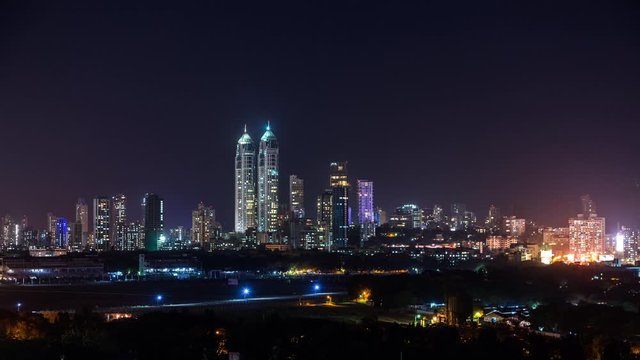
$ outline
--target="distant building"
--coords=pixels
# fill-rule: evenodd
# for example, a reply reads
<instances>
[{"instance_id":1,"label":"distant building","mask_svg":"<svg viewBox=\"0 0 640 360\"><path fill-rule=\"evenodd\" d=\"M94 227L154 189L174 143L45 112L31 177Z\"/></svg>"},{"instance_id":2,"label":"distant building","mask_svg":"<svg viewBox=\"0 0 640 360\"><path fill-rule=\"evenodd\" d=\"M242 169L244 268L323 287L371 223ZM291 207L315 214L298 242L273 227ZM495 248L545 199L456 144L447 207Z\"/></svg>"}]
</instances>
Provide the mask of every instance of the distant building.
<instances>
[{"instance_id":1,"label":"distant building","mask_svg":"<svg viewBox=\"0 0 640 360\"><path fill-rule=\"evenodd\" d=\"M602 255L603 251L605 236L605 218L596 216L598 215L593 213L588 216L581 214L574 218L569 218L570 247L570 251L573 255L575 261L588 261L597 260L598 256Z\"/></svg>"},{"instance_id":2,"label":"distant building","mask_svg":"<svg viewBox=\"0 0 640 360\"><path fill-rule=\"evenodd\" d=\"M635 264L636 261L640 260L640 243L639 239L640 235L638 230L622 226L618 232L616 238L616 251L622 258L623 262L631 264Z\"/></svg>"},{"instance_id":3,"label":"distant building","mask_svg":"<svg viewBox=\"0 0 640 360\"><path fill-rule=\"evenodd\" d=\"M497 232L500 228L502 219L500 213L500 209L494 206L495 205L490 205L487 217L485 221L485 225L487 226L489 230L493 232Z\"/></svg>"},{"instance_id":4,"label":"distant building","mask_svg":"<svg viewBox=\"0 0 640 360\"><path fill-rule=\"evenodd\" d=\"M81 232L79 235L81 239L80 243L76 244L79 249L84 249L87 245L89 234L89 212L88 205L84 198L79 198L76 204L75 222L81 224Z\"/></svg>"},{"instance_id":5,"label":"distant building","mask_svg":"<svg viewBox=\"0 0 640 360\"><path fill-rule=\"evenodd\" d=\"M164 232L164 200L154 193L146 193L143 200L144 219L143 228L144 228L145 248L148 251L155 251L159 250L159 246L164 237L163 230Z\"/></svg>"},{"instance_id":6,"label":"distant building","mask_svg":"<svg viewBox=\"0 0 640 360\"><path fill-rule=\"evenodd\" d=\"M486 240L486 247L491 251L495 252L502 251L508 249L513 245L518 243L518 239L514 237L508 236L489 236Z\"/></svg>"},{"instance_id":7,"label":"distant building","mask_svg":"<svg viewBox=\"0 0 640 360\"><path fill-rule=\"evenodd\" d=\"M111 212L110 199L107 197L96 197L93 201L94 236L95 246L95 250L104 251L109 249L111 232Z\"/></svg>"},{"instance_id":8,"label":"distant building","mask_svg":"<svg viewBox=\"0 0 640 360\"><path fill-rule=\"evenodd\" d=\"M127 248L126 237L127 216L126 207L126 198L124 194L119 194L112 197L112 223L111 230L112 232L111 237L112 247L116 250L122 251L125 250L134 250L130 248Z\"/></svg>"},{"instance_id":9,"label":"distant building","mask_svg":"<svg viewBox=\"0 0 640 360\"><path fill-rule=\"evenodd\" d=\"M414 204L406 204L396 208L394 213L389 220L389 224L393 227L404 228L411 228L415 229L422 228L423 222L423 212L421 208Z\"/></svg>"},{"instance_id":10,"label":"distant building","mask_svg":"<svg viewBox=\"0 0 640 360\"><path fill-rule=\"evenodd\" d=\"M129 223L126 228L126 247L130 249L144 249L144 241L143 243L144 236L144 232L141 224L139 221L135 221Z\"/></svg>"},{"instance_id":11,"label":"distant building","mask_svg":"<svg viewBox=\"0 0 640 360\"><path fill-rule=\"evenodd\" d=\"M258 161L258 178L257 182L258 200L258 232L274 233L278 231L278 215L279 199L278 195L279 183L279 145L277 139L271 130L270 125L267 125L266 131L261 138L259 146Z\"/></svg>"},{"instance_id":12,"label":"distant building","mask_svg":"<svg viewBox=\"0 0 640 360\"><path fill-rule=\"evenodd\" d=\"M503 231L506 236L511 237L520 237L524 236L526 228L526 220L521 218L517 218L514 216L505 216L502 223L503 225Z\"/></svg>"},{"instance_id":13,"label":"distant building","mask_svg":"<svg viewBox=\"0 0 640 360\"><path fill-rule=\"evenodd\" d=\"M545 249L550 250L552 256L557 256L562 257L570 253L570 233L568 227L554 228L549 227L542 230L542 244Z\"/></svg>"},{"instance_id":14,"label":"distant building","mask_svg":"<svg viewBox=\"0 0 640 360\"><path fill-rule=\"evenodd\" d=\"M361 243L367 241L370 237L375 236L375 227L374 204L373 199L374 193L373 186L373 182L368 180L357 180L358 194L358 222L361 228Z\"/></svg>"},{"instance_id":15,"label":"distant building","mask_svg":"<svg viewBox=\"0 0 640 360\"><path fill-rule=\"evenodd\" d=\"M304 180L295 175L291 175L289 179L289 208L295 219L302 219L305 217L304 200Z\"/></svg>"},{"instance_id":16,"label":"distant building","mask_svg":"<svg viewBox=\"0 0 640 360\"><path fill-rule=\"evenodd\" d=\"M61 217L57 219L56 228L56 232L55 247L61 249L65 249L68 247L69 227L68 222L66 218Z\"/></svg>"},{"instance_id":17,"label":"distant building","mask_svg":"<svg viewBox=\"0 0 640 360\"><path fill-rule=\"evenodd\" d=\"M462 230L464 227L464 222L466 210L466 205L462 203L453 203L451 206L451 215L450 219L451 223L451 230L455 231L458 230Z\"/></svg>"},{"instance_id":18,"label":"distant building","mask_svg":"<svg viewBox=\"0 0 640 360\"><path fill-rule=\"evenodd\" d=\"M243 233L250 228L256 228L256 215L257 210L256 195L256 160L255 147L251 138L248 133L245 125L244 132L238 141L236 150L235 165L235 232Z\"/></svg>"},{"instance_id":19,"label":"distant building","mask_svg":"<svg viewBox=\"0 0 640 360\"><path fill-rule=\"evenodd\" d=\"M334 162L330 164L330 184L332 191L332 218L331 222L332 228L332 235L333 247L338 248L346 247L348 238L347 234L349 225L349 185L347 171L347 162Z\"/></svg>"},{"instance_id":20,"label":"distant building","mask_svg":"<svg viewBox=\"0 0 640 360\"><path fill-rule=\"evenodd\" d=\"M49 212L48 214L47 212L47 224L48 240L46 246L49 247L55 247L56 231L58 217L53 214L54 213Z\"/></svg>"},{"instance_id":21,"label":"distant building","mask_svg":"<svg viewBox=\"0 0 640 360\"><path fill-rule=\"evenodd\" d=\"M201 248L209 250L211 249L211 244L214 239L216 224L215 211L212 206L205 206L203 202L199 202L197 209L192 212L192 219L191 238L192 244Z\"/></svg>"}]
</instances>

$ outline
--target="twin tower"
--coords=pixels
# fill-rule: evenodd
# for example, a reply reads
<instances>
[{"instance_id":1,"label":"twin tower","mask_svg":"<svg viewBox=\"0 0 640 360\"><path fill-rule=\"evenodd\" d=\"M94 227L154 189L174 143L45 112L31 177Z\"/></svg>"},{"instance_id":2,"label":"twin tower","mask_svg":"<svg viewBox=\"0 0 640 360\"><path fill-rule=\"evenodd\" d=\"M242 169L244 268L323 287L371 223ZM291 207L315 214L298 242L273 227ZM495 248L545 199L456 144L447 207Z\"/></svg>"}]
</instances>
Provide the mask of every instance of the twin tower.
<instances>
[{"instance_id":1,"label":"twin tower","mask_svg":"<svg viewBox=\"0 0 640 360\"><path fill-rule=\"evenodd\" d=\"M244 232L250 228L256 228L258 232L266 232L271 233L277 231L278 209L279 204L278 197L279 171L279 147L277 139L271 130L270 124L268 124L265 131L260 140L258 153L256 158L256 150L252 139L248 133L245 125L244 132L238 141L235 160L235 232Z\"/></svg>"}]
</instances>

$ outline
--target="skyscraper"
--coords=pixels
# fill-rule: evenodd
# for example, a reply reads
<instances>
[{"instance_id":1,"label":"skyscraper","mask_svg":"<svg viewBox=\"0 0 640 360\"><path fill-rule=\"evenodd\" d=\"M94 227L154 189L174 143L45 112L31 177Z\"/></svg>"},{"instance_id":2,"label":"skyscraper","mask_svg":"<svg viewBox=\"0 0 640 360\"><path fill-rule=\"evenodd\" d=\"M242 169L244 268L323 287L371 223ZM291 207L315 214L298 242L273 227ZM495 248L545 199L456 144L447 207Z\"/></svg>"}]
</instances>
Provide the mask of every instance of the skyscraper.
<instances>
[{"instance_id":1,"label":"skyscraper","mask_svg":"<svg viewBox=\"0 0 640 360\"><path fill-rule=\"evenodd\" d=\"M317 226L325 226L331 228L332 212L332 190L327 189L320 194L317 199Z\"/></svg>"},{"instance_id":2,"label":"skyscraper","mask_svg":"<svg viewBox=\"0 0 640 360\"><path fill-rule=\"evenodd\" d=\"M349 191L349 187L347 171L347 162L334 162L330 164L330 184L332 191L332 229L333 245L337 248L346 247L348 238L347 234L348 230Z\"/></svg>"},{"instance_id":3,"label":"skyscraper","mask_svg":"<svg viewBox=\"0 0 640 360\"><path fill-rule=\"evenodd\" d=\"M495 205L490 205L489 208L487 217L485 221L485 225L487 226L490 231L494 232L499 228L501 219L500 213L500 209L494 206Z\"/></svg>"},{"instance_id":4,"label":"skyscraper","mask_svg":"<svg viewBox=\"0 0 640 360\"><path fill-rule=\"evenodd\" d=\"M573 255L575 261L586 261L597 260L598 255L602 255L605 237L605 218L599 217L594 213L589 215L579 214L577 217L569 219L569 232L570 238L569 245L570 251Z\"/></svg>"},{"instance_id":5,"label":"skyscraper","mask_svg":"<svg viewBox=\"0 0 640 360\"><path fill-rule=\"evenodd\" d=\"M96 250L103 251L109 249L110 241L110 211L111 211L109 198L100 196L93 199L94 229L94 241Z\"/></svg>"},{"instance_id":6,"label":"skyscraper","mask_svg":"<svg viewBox=\"0 0 640 360\"><path fill-rule=\"evenodd\" d=\"M203 202L200 202L197 207L192 213L192 217L191 240L193 245L198 246L202 249L210 250L211 242L215 233L214 229L216 225L215 220L215 210L210 206L205 206Z\"/></svg>"},{"instance_id":7,"label":"skyscraper","mask_svg":"<svg viewBox=\"0 0 640 360\"><path fill-rule=\"evenodd\" d=\"M112 243L111 246L117 250L135 250L127 247L126 234L127 219L126 212L126 198L124 194L119 194L112 197L112 232L111 239Z\"/></svg>"},{"instance_id":8,"label":"skyscraper","mask_svg":"<svg viewBox=\"0 0 640 360\"><path fill-rule=\"evenodd\" d=\"M357 180L358 192L358 221L361 228L361 242L363 242L375 235L374 207L373 206L373 182L368 180Z\"/></svg>"},{"instance_id":9,"label":"skyscraper","mask_svg":"<svg viewBox=\"0 0 640 360\"><path fill-rule=\"evenodd\" d=\"M57 219L59 218L52 213L50 212L48 213L47 214L47 233L48 233L46 246L48 247L55 246L56 233L57 229Z\"/></svg>"},{"instance_id":10,"label":"skyscraper","mask_svg":"<svg viewBox=\"0 0 640 360\"><path fill-rule=\"evenodd\" d=\"M258 231L263 232L272 233L278 231L278 208L279 204L278 199L279 167L279 147L278 142L268 124L266 130L261 138L259 146L258 163L258 180L257 184L258 192Z\"/></svg>"},{"instance_id":11,"label":"skyscraper","mask_svg":"<svg viewBox=\"0 0 640 360\"><path fill-rule=\"evenodd\" d=\"M144 197L142 206L143 206L144 215L143 220L145 248L148 251L156 251L159 249L159 245L162 240L164 228L164 200L154 193L147 193Z\"/></svg>"},{"instance_id":12,"label":"skyscraper","mask_svg":"<svg viewBox=\"0 0 640 360\"><path fill-rule=\"evenodd\" d=\"M256 193L255 184L256 178L255 174L256 164L256 159L255 148L252 140L248 133L245 125L244 132L238 141L236 150L235 165L235 231L243 233L249 228L256 228Z\"/></svg>"},{"instance_id":13,"label":"skyscraper","mask_svg":"<svg viewBox=\"0 0 640 360\"><path fill-rule=\"evenodd\" d=\"M295 175L291 175L289 179L289 206L294 219L302 219L305 217L304 200L304 180Z\"/></svg>"},{"instance_id":14,"label":"skyscraper","mask_svg":"<svg viewBox=\"0 0 640 360\"><path fill-rule=\"evenodd\" d=\"M66 249L68 246L68 241L69 231L68 222L66 218L60 217L57 221L56 226L57 230L56 232L55 247L61 249Z\"/></svg>"},{"instance_id":15,"label":"skyscraper","mask_svg":"<svg viewBox=\"0 0 640 360\"><path fill-rule=\"evenodd\" d=\"M81 242L77 244L73 244L79 249L84 249L87 244L89 233L89 213L88 206L84 198L79 198L76 204L76 211L75 222L81 224L81 234L79 234Z\"/></svg>"}]
</instances>

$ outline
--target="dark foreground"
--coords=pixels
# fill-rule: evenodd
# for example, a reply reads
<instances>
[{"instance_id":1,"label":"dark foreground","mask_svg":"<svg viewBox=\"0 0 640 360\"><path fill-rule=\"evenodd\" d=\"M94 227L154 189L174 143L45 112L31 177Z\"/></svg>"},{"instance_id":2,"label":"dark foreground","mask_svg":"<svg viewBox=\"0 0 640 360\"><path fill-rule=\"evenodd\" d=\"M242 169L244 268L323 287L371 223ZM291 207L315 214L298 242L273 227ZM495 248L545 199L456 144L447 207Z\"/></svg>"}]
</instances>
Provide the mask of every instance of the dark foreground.
<instances>
[{"instance_id":1,"label":"dark foreground","mask_svg":"<svg viewBox=\"0 0 640 360\"><path fill-rule=\"evenodd\" d=\"M288 308L236 309L221 312L211 311L196 313L181 311L147 313L138 318L106 322L103 316L90 312L78 313L74 316L61 315L54 319L23 313L7 312L0 314L0 324L3 336L0 340L0 359L132 359L229 359L238 353L242 360L263 359L385 359L577 359L626 359L633 358L628 344L602 338L589 340L572 337L559 339L497 327L468 327L458 328L443 326L424 328L378 321L374 310L364 304L300 306Z\"/></svg>"}]
</instances>

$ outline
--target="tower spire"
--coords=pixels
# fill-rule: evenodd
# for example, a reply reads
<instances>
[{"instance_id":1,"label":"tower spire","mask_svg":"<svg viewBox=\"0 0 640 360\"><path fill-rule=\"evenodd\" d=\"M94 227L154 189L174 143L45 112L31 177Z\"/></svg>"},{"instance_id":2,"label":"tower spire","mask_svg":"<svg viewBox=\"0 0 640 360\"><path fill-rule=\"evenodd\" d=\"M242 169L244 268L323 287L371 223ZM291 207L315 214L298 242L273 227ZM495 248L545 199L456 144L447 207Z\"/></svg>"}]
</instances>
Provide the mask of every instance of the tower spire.
<instances>
[{"instance_id":1,"label":"tower spire","mask_svg":"<svg viewBox=\"0 0 640 360\"><path fill-rule=\"evenodd\" d=\"M269 132L270 128L270 120L267 121L267 126L266 130L268 130Z\"/></svg>"},{"instance_id":2,"label":"tower spire","mask_svg":"<svg viewBox=\"0 0 640 360\"><path fill-rule=\"evenodd\" d=\"M245 122L244 127L244 133L248 132L247 131L247 126Z\"/></svg>"}]
</instances>

